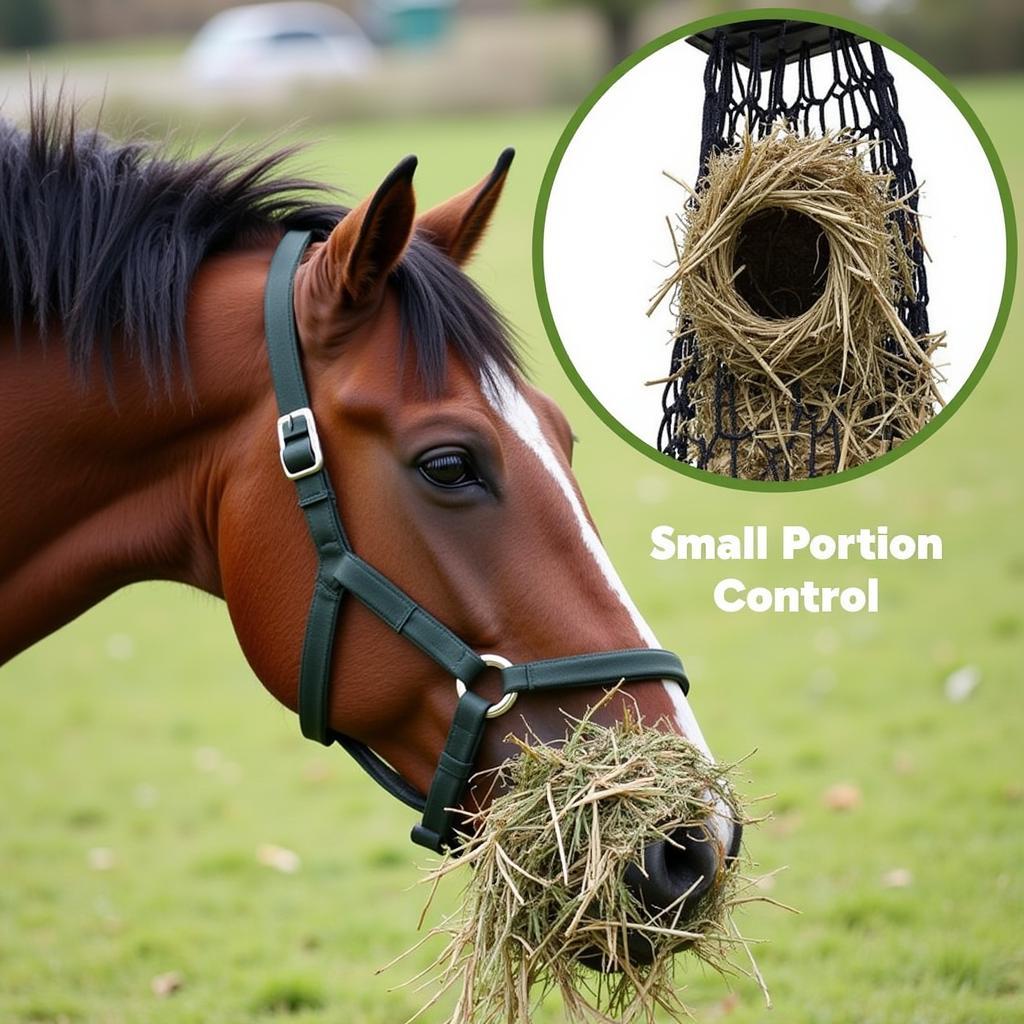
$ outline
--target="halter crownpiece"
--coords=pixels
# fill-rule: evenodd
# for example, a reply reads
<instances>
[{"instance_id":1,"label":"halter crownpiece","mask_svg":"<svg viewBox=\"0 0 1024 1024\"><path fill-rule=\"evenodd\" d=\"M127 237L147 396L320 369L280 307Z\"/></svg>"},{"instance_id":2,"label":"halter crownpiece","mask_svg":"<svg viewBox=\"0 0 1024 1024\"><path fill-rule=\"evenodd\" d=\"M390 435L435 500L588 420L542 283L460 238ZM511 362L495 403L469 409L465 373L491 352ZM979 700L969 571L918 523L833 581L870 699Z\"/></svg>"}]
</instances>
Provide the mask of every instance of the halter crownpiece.
<instances>
[{"instance_id":1,"label":"halter crownpiece","mask_svg":"<svg viewBox=\"0 0 1024 1024\"><path fill-rule=\"evenodd\" d=\"M269 361L280 415L277 424L280 460L285 475L293 481L319 562L302 650L298 696L299 724L304 735L327 746L338 741L373 779L395 797L423 815L412 831L412 841L436 851L455 845L455 812L469 781L487 720L508 712L520 692L580 687L652 679L672 679L687 693L690 686L678 656L664 650L643 648L568 656L513 665L500 655L477 653L390 580L355 554L344 530L326 466L301 366L292 295L295 275L312 233L292 230L284 235L273 256L265 289L265 331ZM330 729L331 658L342 597L348 593L452 675L458 696L455 714L428 793L424 797L365 744ZM473 683L487 667L501 673L502 697L493 704L472 690Z\"/></svg>"}]
</instances>

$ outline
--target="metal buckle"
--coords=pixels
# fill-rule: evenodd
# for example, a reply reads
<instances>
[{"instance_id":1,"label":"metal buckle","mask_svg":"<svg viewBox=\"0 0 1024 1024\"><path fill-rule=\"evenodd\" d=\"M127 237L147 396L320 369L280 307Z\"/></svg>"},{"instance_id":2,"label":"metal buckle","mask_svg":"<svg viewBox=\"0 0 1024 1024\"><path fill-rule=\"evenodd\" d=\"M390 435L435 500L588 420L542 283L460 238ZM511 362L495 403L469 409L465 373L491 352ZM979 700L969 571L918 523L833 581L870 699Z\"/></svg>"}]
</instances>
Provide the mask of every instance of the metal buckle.
<instances>
[{"instance_id":1,"label":"metal buckle","mask_svg":"<svg viewBox=\"0 0 1024 1024\"><path fill-rule=\"evenodd\" d=\"M518 696L518 691L513 691L504 695L486 711L485 716L490 719L499 717L508 711L515 703ZM513 665L508 659L496 654L480 654L480 658L486 666L501 669L509 668ZM467 687L462 680L455 678L455 685L457 694L460 698L466 693Z\"/></svg>"},{"instance_id":2,"label":"metal buckle","mask_svg":"<svg viewBox=\"0 0 1024 1024\"><path fill-rule=\"evenodd\" d=\"M311 408L303 407L278 417L277 428L280 461L285 475L289 480L296 480L313 474L322 469L324 463L322 451L314 417ZM312 460L310 464L294 471L290 469L285 460L285 452L287 444L297 440L304 440L308 442ZM302 426L296 424L296 418L301 418Z\"/></svg>"}]
</instances>

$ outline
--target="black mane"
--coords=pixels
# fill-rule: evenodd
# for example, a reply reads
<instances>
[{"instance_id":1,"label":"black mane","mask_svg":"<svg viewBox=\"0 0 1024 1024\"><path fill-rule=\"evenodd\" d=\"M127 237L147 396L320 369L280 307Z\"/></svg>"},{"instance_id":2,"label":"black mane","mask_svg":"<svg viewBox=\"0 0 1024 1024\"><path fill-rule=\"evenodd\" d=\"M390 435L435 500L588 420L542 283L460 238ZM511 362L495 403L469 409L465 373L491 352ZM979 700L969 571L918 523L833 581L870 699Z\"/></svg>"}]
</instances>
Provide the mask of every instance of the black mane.
<instances>
[{"instance_id":1,"label":"black mane","mask_svg":"<svg viewBox=\"0 0 1024 1024\"><path fill-rule=\"evenodd\" d=\"M115 142L95 130L78 130L71 112L35 105L27 131L0 119L0 316L20 335L24 324L31 322L42 337L59 329L73 367L84 375L98 357L110 379L113 352L121 346L140 363L151 385L168 385L176 374L186 373L185 320L191 280L202 261L212 254L270 240L289 228L311 230L322 239L348 211L343 207L313 200L330 192L327 186L283 173L282 166L296 149L215 151L189 159L171 153L167 147L139 141ZM393 276L398 291L405 338L415 349L420 374L429 392L441 390L449 345L479 372L512 371L518 366L505 321L474 283L434 246L415 236Z\"/></svg>"}]
</instances>

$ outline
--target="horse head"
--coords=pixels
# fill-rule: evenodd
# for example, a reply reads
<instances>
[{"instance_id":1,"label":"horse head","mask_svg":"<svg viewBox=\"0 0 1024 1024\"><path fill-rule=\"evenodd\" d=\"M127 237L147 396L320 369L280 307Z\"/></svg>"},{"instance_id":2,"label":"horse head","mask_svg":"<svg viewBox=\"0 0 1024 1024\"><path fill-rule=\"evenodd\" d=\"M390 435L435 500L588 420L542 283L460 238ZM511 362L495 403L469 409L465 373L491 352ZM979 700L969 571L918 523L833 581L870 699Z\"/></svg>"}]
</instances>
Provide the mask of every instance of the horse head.
<instances>
[{"instance_id":1,"label":"horse head","mask_svg":"<svg viewBox=\"0 0 1024 1024\"><path fill-rule=\"evenodd\" d=\"M412 605L484 659L473 688L491 710L504 710L519 695L514 712L488 723L470 759L477 771L493 767L511 755L510 735L558 740L571 718L586 714L619 679L586 677L586 685L502 695L500 668L560 659L574 664L605 652L657 649L657 641L608 560L572 472L573 432L559 407L523 377L502 319L462 269L480 243L503 188L512 155L507 150L483 182L417 217L413 186L414 158L401 162L376 191L297 257L290 303L310 406L298 419L308 444L307 415L315 421L316 458L322 454L324 479L334 481L338 523L359 565L381 575L375 597L344 600L336 627L330 611L312 613L336 642L320 643L325 702L322 741L340 736L383 759L414 791L429 792L460 700L454 676L397 631ZM300 706L297 680L311 669L303 653L312 590L330 587L291 485L272 449L276 413L270 393L239 476L224 488L219 515L219 554L224 593L243 649L260 680L286 705ZM740 828L720 806L709 815L708 834L650 848L637 882L647 900L666 907L688 890L698 900L739 847ZM634 675L629 684L598 709L599 720L612 721L628 706L651 726L674 730L708 750L679 681ZM381 617L373 601L389 600L389 587L411 603ZM303 506L319 501L317 483L299 495ZM353 587L356 576L333 566L334 580ZM472 805L487 797L470 786L459 798ZM292 427L296 419L288 412L277 421Z\"/></svg>"},{"instance_id":2,"label":"horse head","mask_svg":"<svg viewBox=\"0 0 1024 1024\"><path fill-rule=\"evenodd\" d=\"M434 848L457 845L452 809L485 806L488 793L470 778L514 754L509 735L556 741L591 707L604 723L633 714L707 749L685 697L686 678L678 657L661 649L608 561L571 471L573 435L559 408L525 380L504 321L464 271L496 207L511 160L510 150L482 182L417 218L411 158L403 161L368 199L349 212L310 201L311 183L277 173L289 153L208 154L190 162L160 149L77 131L68 111L39 106L25 131L0 121L7 185L0 190L0 237L11 254L2 274L0 401L5 442L1 447L0 662L6 661L121 587L138 580L173 579L225 598L241 646L257 676L317 741L340 741L383 786L424 813L413 837ZM650 847L633 884L657 907L709 889L740 841L730 808L710 802L700 833Z\"/></svg>"}]
</instances>

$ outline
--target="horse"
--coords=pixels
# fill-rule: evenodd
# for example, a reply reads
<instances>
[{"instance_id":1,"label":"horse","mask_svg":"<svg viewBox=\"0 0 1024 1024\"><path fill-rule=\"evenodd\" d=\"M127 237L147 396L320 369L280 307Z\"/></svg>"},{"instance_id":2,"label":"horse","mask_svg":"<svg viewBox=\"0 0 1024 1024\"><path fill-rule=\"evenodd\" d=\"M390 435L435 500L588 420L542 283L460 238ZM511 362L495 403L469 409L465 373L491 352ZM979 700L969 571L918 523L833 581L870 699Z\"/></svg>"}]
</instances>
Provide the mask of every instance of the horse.
<instances>
[{"instance_id":1,"label":"horse","mask_svg":"<svg viewBox=\"0 0 1024 1024\"><path fill-rule=\"evenodd\" d=\"M374 192L351 209L333 203L327 186L284 172L293 149L217 149L193 158L144 141L117 141L78 126L72 113L37 104L26 128L0 124L1 318L0 445L0 664L121 588L141 580L173 580L225 599L236 638L254 674L278 701L301 714L304 732L326 743L338 739L389 791L419 809L434 802L434 830L421 825L417 840L441 849L455 809L481 806L490 796L469 778L508 759L514 734L556 742L591 707L607 723L629 711L653 727L676 730L711 756L687 699L678 659L662 650L603 549L571 470L573 434L560 408L526 379L508 323L465 272L498 204L513 156L508 149L479 184L417 214L413 157L401 161ZM649 846L637 886L656 907L701 898L740 849L741 830L728 806L711 806L703 834ZM491 723L517 699L516 715ZM312 674L313 701L302 692Z\"/></svg>"}]
</instances>

